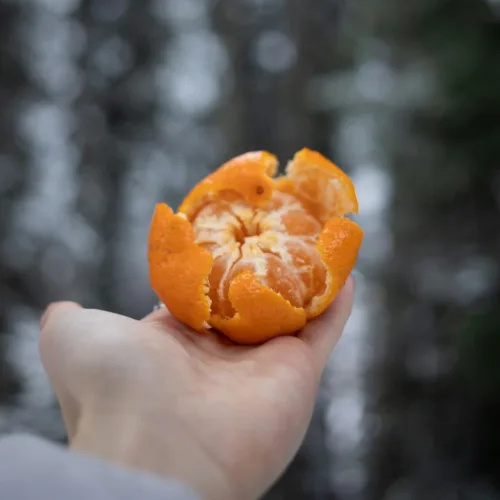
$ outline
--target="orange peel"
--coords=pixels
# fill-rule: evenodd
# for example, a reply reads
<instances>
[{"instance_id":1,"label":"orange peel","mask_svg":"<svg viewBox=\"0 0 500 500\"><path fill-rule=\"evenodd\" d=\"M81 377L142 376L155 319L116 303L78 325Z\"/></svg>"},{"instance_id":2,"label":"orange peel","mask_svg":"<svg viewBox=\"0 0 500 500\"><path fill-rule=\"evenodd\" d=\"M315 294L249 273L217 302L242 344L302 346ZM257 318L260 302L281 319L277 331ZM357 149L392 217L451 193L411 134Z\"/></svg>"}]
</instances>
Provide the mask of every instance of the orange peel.
<instances>
[{"instance_id":1,"label":"orange peel","mask_svg":"<svg viewBox=\"0 0 500 500\"><path fill-rule=\"evenodd\" d=\"M198 331L211 327L218 330L238 344L257 344L277 336L292 334L303 328L307 321L321 314L331 303L342 288L355 265L363 237L363 230L345 215L358 212L358 203L353 182L343 171L318 152L303 148L288 164L285 175L275 179L278 165L276 157L265 151L246 153L229 161L199 183L186 197L176 213L164 203L157 205L150 230L148 252L151 286L171 314L185 324Z\"/></svg>"}]
</instances>

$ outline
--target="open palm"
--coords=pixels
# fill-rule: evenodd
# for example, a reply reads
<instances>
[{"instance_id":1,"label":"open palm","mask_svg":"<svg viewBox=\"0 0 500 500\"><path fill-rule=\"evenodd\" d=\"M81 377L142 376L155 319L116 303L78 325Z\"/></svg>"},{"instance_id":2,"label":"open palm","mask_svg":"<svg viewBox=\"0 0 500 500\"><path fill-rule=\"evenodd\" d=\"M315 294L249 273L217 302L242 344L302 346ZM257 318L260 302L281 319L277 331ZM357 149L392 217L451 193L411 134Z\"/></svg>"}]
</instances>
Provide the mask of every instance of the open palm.
<instances>
[{"instance_id":1,"label":"open palm","mask_svg":"<svg viewBox=\"0 0 500 500\"><path fill-rule=\"evenodd\" d=\"M207 498L228 499L255 499L276 479L296 453L310 421L322 372L349 316L352 304L353 286L350 279L344 290L326 313L311 323L296 337L279 337L257 347L238 346L210 331L198 334L180 324L165 310L156 311L140 321L102 311L86 310L67 302L51 308L43 322L40 346L42 360L60 403L72 448L184 481Z\"/></svg>"}]
</instances>

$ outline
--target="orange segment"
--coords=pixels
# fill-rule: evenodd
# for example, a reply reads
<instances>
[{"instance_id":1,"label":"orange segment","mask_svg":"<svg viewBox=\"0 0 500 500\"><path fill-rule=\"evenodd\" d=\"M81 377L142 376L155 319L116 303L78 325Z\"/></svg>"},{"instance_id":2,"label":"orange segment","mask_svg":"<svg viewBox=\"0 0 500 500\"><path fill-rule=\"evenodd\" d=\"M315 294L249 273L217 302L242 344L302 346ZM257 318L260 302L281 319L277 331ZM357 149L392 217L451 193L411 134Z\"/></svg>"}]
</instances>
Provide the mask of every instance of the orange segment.
<instances>
[{"instance_id":1,"label":"orange segment","mask_svg":"<svg viewBox=\"0 0 500 500\"><path fill-rule=\"evenodd\" d=\"M152 288L169 310L173 316L196 330L200 330L205 327L210 316L210 302L207 296L207 279L212 267L213 259L211 252L194 244L194 233L190 223L183 217L173 214L172 210L167 204L160 204L156 207L151 227L149 240L148 255Z\"/></svg>"},{"instance_id":2,"label":"orange segment","mask_svg":"<svg viewBox=\"0 0 500 500\"><path fill-rule=\"evenodd\" d=\"M321 314L337 295L354 267L363 236L361 228L343 215L359 210L354 187L346 174L319 153L304 148L289 164L286 176L273 179L277 169L277 158L268 152L247 153L227 162L195 187L184 200L176 216L167 205L158 205L151 229L149 250L150 272L153 288L172 314L185 323L198 330L211 325L238 343L255 344L276 336L290 334L302 328L307 320Z\"/></svg>"},{"instance_id":3,"label":"orange segment","mask_svg":"<svg viewBox=\"0 0 500 500\"><path fill-rule=\"evenodd\" d=\"M312 214L323 223L333 216L343 216L350 213L358 213L358 203L354 186L351 180L345 173L329 160L317 152L305 148L296 154L294 158L288 165L286 171L286 177L276 180L277 189L296 196L308 210Z\"/></svg>"},{"instance_id":4,"label":"orange segment","mask_svg":"<svg viewBox=\"0 0 500 500\"><path fill-rule=\"evenodd\" d=\"M243 154L227 162L197 185L188 195L180 206L179 211L191 217L203 205L215 197L227 197L233 200L235 195L251 205L260 205L270 199L273 191L273 177L276 173L278 165L276 156L264 151Z\"/></svg>"},{"instance_id":5,"label":"orange segment","mask_svg":"<svg viewBox=\"0 0 500 500\"><path fill-rule=\"evenodd\" d=\"M346 218L334 217L328 220L319 236L317 247L323 261L327 267L329 276L326 293L312 301L308 314L309 319L315 317L321 314L329 305L344 286L355 265L357 257L363 238L363 231L356 223Z\"/></svg>"},{"instance_id":6,"label":"orange segment","mask_svg":"<svg viewBox=\"0 0 500 500\"><path fill-rule=\"evenodd\" d=\"M232 318L224 318L218 315L213 316L211 320L214 327L224 332L229 332L232 340L241 344L255 344L263 342L278 335L286 335L300 330L306 324L306 315L304 309L293 307L286 299L270 288L261 284L257 278L249 271L244 271L233 279L229 287L229 298L236 312Z\"/></svg>"}]
</instances>

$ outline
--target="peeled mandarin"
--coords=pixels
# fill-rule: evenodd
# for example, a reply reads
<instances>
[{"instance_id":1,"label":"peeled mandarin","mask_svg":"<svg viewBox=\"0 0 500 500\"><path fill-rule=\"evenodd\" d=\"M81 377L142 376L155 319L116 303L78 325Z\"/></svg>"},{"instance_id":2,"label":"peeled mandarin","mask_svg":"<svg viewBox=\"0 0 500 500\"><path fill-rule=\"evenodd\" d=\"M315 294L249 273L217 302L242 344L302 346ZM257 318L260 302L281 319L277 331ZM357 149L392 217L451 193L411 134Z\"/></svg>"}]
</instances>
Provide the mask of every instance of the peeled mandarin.
<instances>
[{"instance_id":1,"label":"peeled mandarin","mask_svg":"<svg viewBox=\"0 0 500 500\"><path fill-rule=\"evenodd\" d=\"M307 321L321 314L331 303L342 288L354 267L363 237L363 230L345 215L359 211L353 182L343 171L318 152L303 148L289 163L284 176L274 178L278 166L276 157L265 151L247 153L230 160L198 184L187 196L176 214L164 203L156 207L150 231L148 254L151 284L154 291L173 316L198 332L211 326L239 344L257 344L277 336L293 334L303 328Z\"/></svg>"}]
</instances>

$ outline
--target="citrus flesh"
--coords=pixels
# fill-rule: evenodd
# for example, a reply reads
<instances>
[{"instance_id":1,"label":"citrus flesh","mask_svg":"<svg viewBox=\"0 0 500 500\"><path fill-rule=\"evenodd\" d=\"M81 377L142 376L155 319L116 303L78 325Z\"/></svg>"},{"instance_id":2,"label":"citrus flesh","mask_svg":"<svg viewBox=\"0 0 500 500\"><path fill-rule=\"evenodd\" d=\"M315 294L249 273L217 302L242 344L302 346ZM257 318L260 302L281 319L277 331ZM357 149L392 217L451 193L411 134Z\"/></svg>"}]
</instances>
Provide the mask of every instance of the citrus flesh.
<instances>
[{"instance_id":1,"label":"citrus flesh","mask_svg":"<svg viewBox=\"0 0 500 500\"><path fill-rule=\"evenodd\" d=\"M250 152L232 159L199 183L187 196L176 214L164 203L156 207L150 231L148 255L152 288L172 315L195 330L214 327L239 344L257 344L279 335L293 334L326 309L344 285L355 264L363 235L361 228L344 215L359 211L354 186L347 175L322 155L304 148L289 162L285 176L274 178L277 170L277 158L268 152Z\"/></svg>"}]
</instances>

